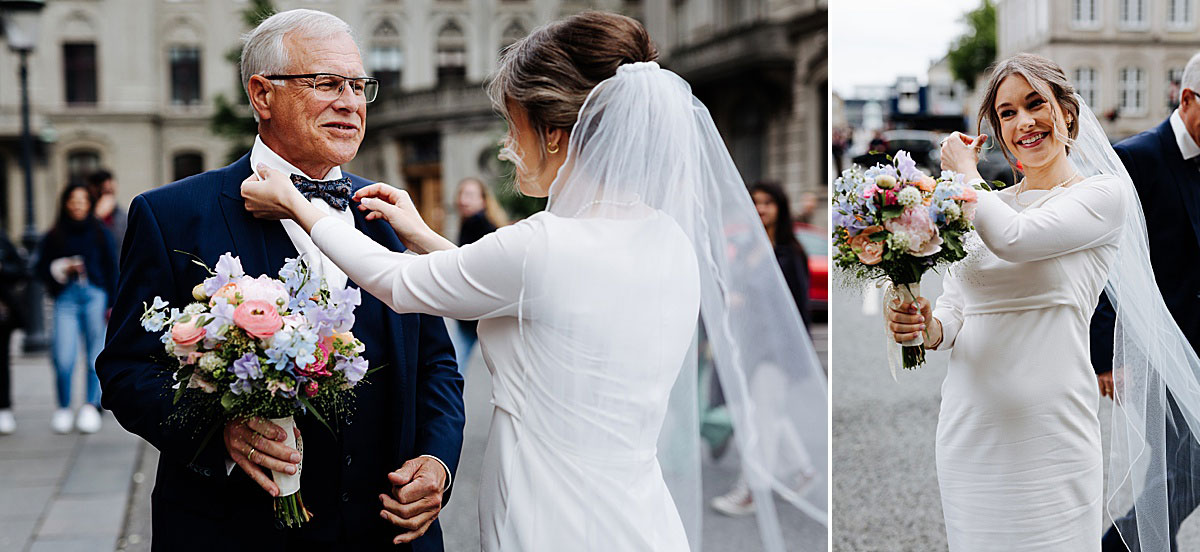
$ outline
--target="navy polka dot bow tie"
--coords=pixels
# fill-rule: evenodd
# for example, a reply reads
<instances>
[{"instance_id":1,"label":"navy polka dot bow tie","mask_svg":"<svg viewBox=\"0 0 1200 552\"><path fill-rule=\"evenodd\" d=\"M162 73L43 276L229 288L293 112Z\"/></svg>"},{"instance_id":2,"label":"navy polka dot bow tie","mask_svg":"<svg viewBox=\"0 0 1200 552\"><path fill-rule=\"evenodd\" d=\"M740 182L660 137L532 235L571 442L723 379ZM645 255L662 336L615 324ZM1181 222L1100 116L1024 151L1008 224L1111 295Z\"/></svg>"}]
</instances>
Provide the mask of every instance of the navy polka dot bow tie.
<instances>
[{"instance_id":1,"label":"navy polka dot bow tie","mask_svg":"<svg viewBox=\"0 0 1200 552\"><path fill-rule=\"evenodd\" d=\"M323 200L333 208L337 210L344 210L348 208L352 193L352 186L350 178L344 177L339 179L324 181L313 181L300 174L292 174L291 179L293 183L306 199L318 198Z\"/></svg>"}]
</instances>

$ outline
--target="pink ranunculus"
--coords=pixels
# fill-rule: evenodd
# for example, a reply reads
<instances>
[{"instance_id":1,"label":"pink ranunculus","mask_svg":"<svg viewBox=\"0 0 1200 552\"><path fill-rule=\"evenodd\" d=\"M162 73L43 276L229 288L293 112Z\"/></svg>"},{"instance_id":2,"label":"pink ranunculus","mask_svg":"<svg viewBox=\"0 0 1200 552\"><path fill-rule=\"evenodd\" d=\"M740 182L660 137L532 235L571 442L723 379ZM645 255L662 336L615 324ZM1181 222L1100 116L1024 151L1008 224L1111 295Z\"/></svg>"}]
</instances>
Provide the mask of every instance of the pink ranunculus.
<instances>
[{"instance_id":1,"label":"pink ranunculus","mask_svg":"<svg viewBox=\"0 0 1200 552\"><path fill-rule=\"evenodd\" d=\"M309 381L305 387L305 392L308 397L313 397L317 394L318 390L318 383L315 381Z\"/></svg>"},{"instance_id":2,"label":"pink ranunculus","mask_svg":"<svg viewBox=\"0 0 1200 552\"><path fill-rule=\"evenodd\" d=\"M275 306L264 301L258 300L246 300L233 311L233 322L255 338L264 339L272 337L283 325L283 320Z\"/></svg>"},{"instance_id":3,"label":"pink ranunculus","mask_svg":"<svg viewBox=\"0 0 1200 552\"><path fill-rule=\"evenodd\" d=\"M850 240L850 245L852 249L858 257L860 261L867 265L874 265L881 262L885 247L884 241L876 242L870 239L870 235L880 231L884 228L877 225L866 228L861 232Z\"/></svg>"},{"instance_id":4,"label":"pink ranunculus","mask_svg":"<svg viewBox=\"0 0 1200 552\"><path fill-rule=\"evenodd\" d=\"M237 284L233 282L231 282L217 290L209 301L210 305L215 305L218 298L223 298L231 305L237 305L237 295L239 291Z\"/></svg>"},{"instance_id":5,"label":"pink ranunculus","mask_svg":"<svg viewBox=\"0 0 1200 552\"><path fill-rule=\"evenodd\" d=\"M302 368L297 367L296 373L308 377L326 377L332 375L328 368L331 354L331 338L327 338L318 342L318 345L314 355L316 360Z\"/></svg>"},{"instance_id":6,"label":"pink ranunculus","mask_svg":"<svg viewBox=\"0 0 1200 552\"><path fill-rule=\"evenodd\" d=\"M244 301L261 301L278 308L280 304L286 305L290 295L281 281L262 275L257 278L251 278L247 276L238 279L237 284Z\"/></svg>"},{"instance_id":7,"label":"pink ranunculus","mask_svg":"<svg viewBox=\"0 0 1200 552\"><path fill-rule=\"evenodd\" d=\"M174 325L171 330L171 337L177 347L176 352L180 353L179 348L189 348L199 343L206 333L203 327L197 327L196 324L197 319L194 315L188 322L179 322Z\"/></svg>"},{"instance_id":8,"label":"pink ranunculus","mask_svg":"<svg viewBox=\"0 0 1200 552\"><path fill-rule=\"evenodd\" d=\"M932 255L940 251L940 246L943 241L938 233L935 223L930 217L927 209L923 206L916 206L905 209L899 216L886 221L884 225L887 230L894 233L903 233L908 237L909 243L908 253L922 257Z\"/></svg>"}]
</instances>

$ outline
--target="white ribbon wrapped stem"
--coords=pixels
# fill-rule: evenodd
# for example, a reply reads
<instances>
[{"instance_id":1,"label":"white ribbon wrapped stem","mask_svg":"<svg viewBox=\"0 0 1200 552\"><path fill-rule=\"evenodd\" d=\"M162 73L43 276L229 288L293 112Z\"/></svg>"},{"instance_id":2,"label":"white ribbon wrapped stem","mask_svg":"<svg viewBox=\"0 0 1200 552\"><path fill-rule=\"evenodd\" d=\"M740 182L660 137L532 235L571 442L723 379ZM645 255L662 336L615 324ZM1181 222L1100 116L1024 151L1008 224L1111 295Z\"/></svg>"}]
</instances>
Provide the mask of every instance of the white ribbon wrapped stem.
<instances>
[{"instance_id":1,"label":"white ribbon wrapped stem","mask_svg":"<svg viewBox=\"0 0 1200 552\"><path fill-rule=\"evenodd\" d=\"M286 436L285 445L299 451L301 455L301 461L297 466L295 475L272 470L272 478L279 488L279 497L289 496L299 491L300 487L303 459L303 447L302 440L297 440L295 432L295 423L293 417L270 419L270 421L284 429Z\"/></svg>"}]
</instances>

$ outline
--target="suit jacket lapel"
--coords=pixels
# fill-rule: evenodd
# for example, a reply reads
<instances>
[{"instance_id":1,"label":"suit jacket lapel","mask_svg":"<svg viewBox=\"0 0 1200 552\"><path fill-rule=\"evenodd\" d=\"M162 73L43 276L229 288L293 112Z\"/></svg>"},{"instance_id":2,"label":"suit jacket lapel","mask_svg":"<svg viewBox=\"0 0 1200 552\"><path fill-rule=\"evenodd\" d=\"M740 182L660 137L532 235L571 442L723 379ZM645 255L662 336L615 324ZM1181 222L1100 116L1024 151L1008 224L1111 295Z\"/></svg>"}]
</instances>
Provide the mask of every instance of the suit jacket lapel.
<instances>
[{"instance_id":1,"label":"suit jacket lapel","mask_svg":"<svg viewBox=\"0 0 1200 552\"><path fill-rule=\"evenodd\" d=\"M1179 191L1194 232L1200 242L1200 185L1199 178L1194 178L1197 173L1197 168L1184 159L1175 138L1169 119L1160 125L1158 131L1160 146L1165 162L1165 171ZM1193 174L1193 179L1187 176Z\"/></svg>"},{"instance_id":2,"label":"suit jacket lapel","mask_svg":"<svg viewBox=\"0 0 1200 552\"><path fill-rule=\"evenodd\" d=\"M297 255L295 248L283 227L278 221L262 220L255 218L245 210L244 201L240 194L241 182L251 175L250 156L247 154L224 171L220 189L219 203L231 236L233 247L232 253L240 258L244 271L251 276L265 274L271 277L276 276L285 259Z\"/></svg>"}]
</instances>

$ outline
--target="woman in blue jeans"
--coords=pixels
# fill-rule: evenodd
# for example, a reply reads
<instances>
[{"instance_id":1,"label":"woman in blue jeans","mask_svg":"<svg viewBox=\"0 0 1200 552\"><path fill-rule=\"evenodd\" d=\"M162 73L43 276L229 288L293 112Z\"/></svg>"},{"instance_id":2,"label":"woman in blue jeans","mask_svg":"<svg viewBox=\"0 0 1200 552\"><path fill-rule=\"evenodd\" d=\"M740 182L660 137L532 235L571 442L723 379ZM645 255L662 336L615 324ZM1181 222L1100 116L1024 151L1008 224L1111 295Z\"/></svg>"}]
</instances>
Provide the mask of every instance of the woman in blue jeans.
<instances>
[{"instance_id":1,"label":"woman in blue jeans","mask_svg":"<svg viewBox=\"0 0 1200 552\"><path fill-rule=\"evenodd\" d=\"M57 377L58 409L52 418L52 428L57 433L69 433L73 426L83 433L93 433L100 428L100 386L95 371L95 360L103 346L107 314L115 289L117 277L117 255L113 236L93 215L94 199L84 184L71 184L62 192L57 222L43 240L39 249L36 273L47 285L54 298L53 337L52 355ZM87 354L87 400L74 417L70 408L72 378L81 348Z\"/></svg>"}]
</instances>

